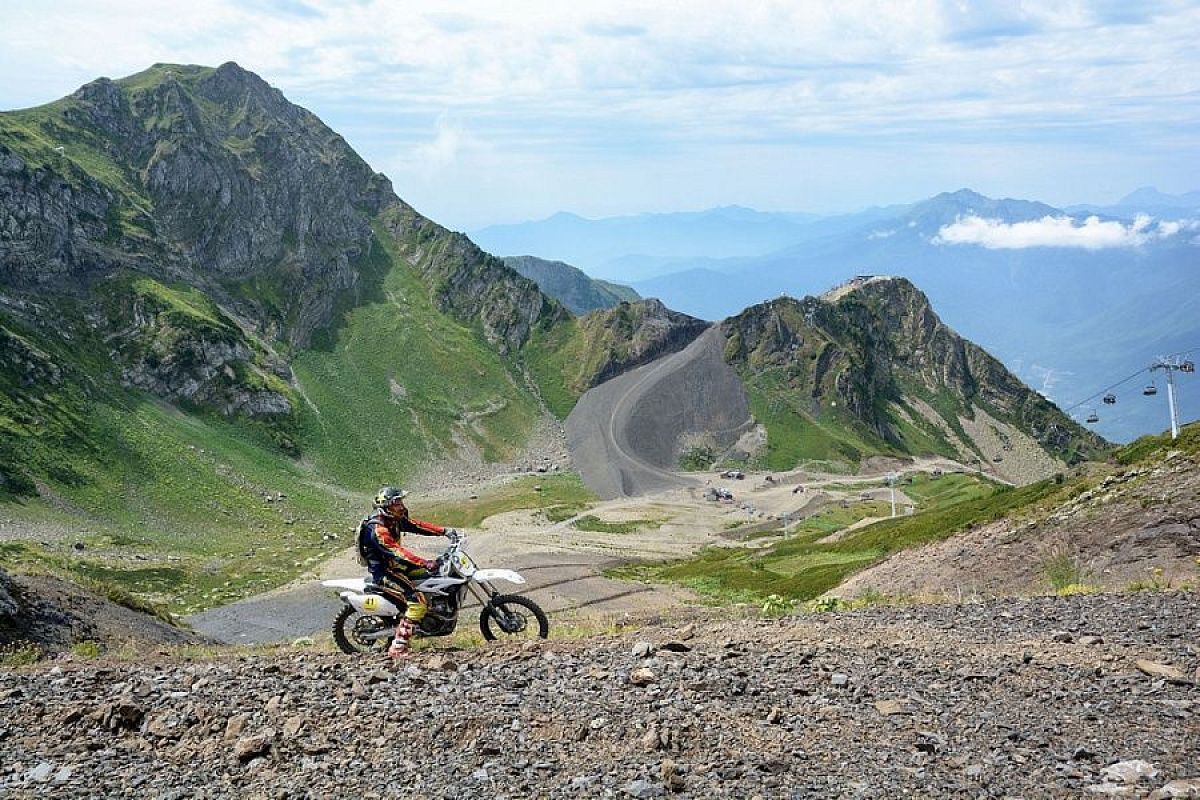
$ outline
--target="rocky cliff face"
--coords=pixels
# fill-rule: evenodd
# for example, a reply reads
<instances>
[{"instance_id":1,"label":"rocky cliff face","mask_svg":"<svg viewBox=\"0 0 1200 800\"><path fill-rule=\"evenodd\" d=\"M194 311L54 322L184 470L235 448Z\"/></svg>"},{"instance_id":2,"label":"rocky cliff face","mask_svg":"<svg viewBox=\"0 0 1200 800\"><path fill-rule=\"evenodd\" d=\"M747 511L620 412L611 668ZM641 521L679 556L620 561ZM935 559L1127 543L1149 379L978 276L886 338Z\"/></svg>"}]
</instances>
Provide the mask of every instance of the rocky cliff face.
<instances>
[{"instance_id":1,"label":"rocky cliff face","mask_svg":"<svg viewBox=\"0 0 1200 800\"><path fill-rule=\"evenodd\" d=\"M275 343L290 353L307 346L314 332L335 323L337 311L372 291L364 264L383 236L422 273L439 309L474 328L503 353L521 348L536 325L551 325L566 313L531 283L460 236L435 225L398 199L386 177L373 172L339 135L252 73L231 63L215 68L161 64L124 80L98 79L58 102L35 109L0 114L0 295L15 298L66 294L91 304L98 285L106 298L128 289L130 275L146 276L167 292L196 290L214 307L207 321L152 305L150 295L126 292L92 320L93 333L107 342L122 382L168 399L261 418L286 416L294 410L285 385L290 371L263 343ZM37 327L45 321L26 317L24 323Z\"/></svg>"},{"instance_id":2,"label":"rocky cliff face","mask_svg":"<svg viewBox=\"0 0 1200 800\"><path fill-rule=\"evenodd\" d=\"M380 217L383 227L393 238L404 258L418 268L430 286L435 302L441 310L456 317L479 325L486 339L507 353L520 348L538 325L551 325L567 316L565 309L540 291L534 282L522 277L497 258L481 250L462 234L450 232L425 218L405 203L397 201L388 207Z\"/></svg>"},{"instance_id":3,"label":"rocky cliff face","mask_svg":"<svg viewBox=\"0 0 1200 800\"><path fill-rule=\"evenodd\" d=\"M328 322L335 293L355 285L354 261L370 246L370 218L394 198L386 178L373 172L340 138L310 113L291 104L259 78L231 63L216 69L160 65L122 82L100 78L48 107L0 115L0 195L6 198L0 253L7 285L55 284L121 265L211 288L261 326L266 334L303 346L314 329ZM278 288L272 302L244 297L242 281L265 278Z\"/></svg>"},{"instance_id":4,"label":"rocky cliff face","mask_svg":"<svg viewBox=\"0 0 1200 800\"><path fill-rule=\"evenodd\" d=\"M1000 362L944 325L916 286L899 277L856 280L819 298L781 299L750 308L722 324L728 340L726 354L752 387L758 386L761 408L785 409L813 429L832 430L847 423L856 431L837 442L842 454L852 457L873 441L898 453L938 452L971 461L998 465L1020 454L1019 439L1039 461L1028 475L1006 475L1007 467L995 467L998 475L1019 481L1053 472L1055 463L1044 456L1071 461L1102 451L1104 441L1084 430L1010 373Z\"/></svg>"},{"instance_id":5,"label":"rocky cliff face","mask_svg":"<svg viewBox=\"0 0 1200 800\"><path fill-rule=\"evenodd\" d=\"M121 379L125 385L140 388L173 402L218 409L224 415L243 414L250 417L286 416L293 411L292 392L286 381L292 377L289 368L264 347L247 338L246 333L201 294L186 295L142 277L114 294L108 310L110 327L121 332L111 338L113 359L122 364Z\"/></svg>"},{"instance_id":6,"label":"rocky cliff face","mask_svg":"<svg viewBox=\"0 0 1200 800\"><path fill-rule=\"evenodd\" d=\"M64 165L62 172L27 162L0 141L0 283L24 285L59 282L111 264L115 260L103 245L108 238L108 221L117 197L104 186L80 171Z\"/></svg>"},{"instance_id":7,"label":"rocky cliff face","mask_svg":"<svg viewBox=\"0 0 1200 800\"><path fill-rule=\"evenodd\" d=\"M610 309L594 311L553 332L546 341L539 341L537 346L546 351L545 359L554 364L561 373L568 389L575 397L607 380L666 355L682 350L709 327L709 323L668 309L657 299L649 299L636 302L623 302Z\"/></svg>"},{"instance_id":8,"label":"rocky cliff face","mask_svg":"<svg viewBox=\"0 0 1200 800\"><path fill-rule=\"evenodd\" d=\"M668 309L660 300L652 298L639 302L623 302L610 309L593 312L582 319L580 323L589 344L587 351L600 356L594 370L588 377L588 386L595 386L611 378L663 356L683 349L710 326L708 322Z\"/></svg>"}]
</instances>

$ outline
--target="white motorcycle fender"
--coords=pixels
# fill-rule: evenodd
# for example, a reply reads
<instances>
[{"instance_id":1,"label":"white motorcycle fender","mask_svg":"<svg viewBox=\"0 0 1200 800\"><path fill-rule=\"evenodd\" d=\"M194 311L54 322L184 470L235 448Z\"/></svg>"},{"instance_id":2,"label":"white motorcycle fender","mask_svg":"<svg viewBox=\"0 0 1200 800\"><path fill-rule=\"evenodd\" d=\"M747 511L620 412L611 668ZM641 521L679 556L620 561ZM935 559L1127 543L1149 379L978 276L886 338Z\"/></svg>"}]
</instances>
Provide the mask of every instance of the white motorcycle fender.
<instances>
[{"instance_id":1,"label":"white motorcycle fender","mask_svg":"<svg viewBox=\"0 0 1200 800\"><path fill-rule=\"evenodd\" d=\"M360 594L350 591L340 593L342 599L361 613L382 616L398 616L401 612L397 607L385 597L375 594Z\"/></svg>"},{"instance_id":2,"label":"white motorcycle fender","mask_svg":"<svg viewBox=\"0 0 1200 800\"><path fill-rule=\"evenodd\" d=\"M479 569L474 573L473 578L478 581L485 581L502 580L517 584L526 584L526 579L518 573L514 571L506 569Z\"/></svg>"},{"instance_id":3,"label":"white motorcycle fender","mask_svg":"<svg viewBox=\"0 0 1200 800\"><path fill-rule=\"evenodd\" d=\"M346 589L360 593L364 592L366 582L364 578L348 578L344 579L334 579L322 581L321 585L325 587Z\"/></svg>"}]
</instances>

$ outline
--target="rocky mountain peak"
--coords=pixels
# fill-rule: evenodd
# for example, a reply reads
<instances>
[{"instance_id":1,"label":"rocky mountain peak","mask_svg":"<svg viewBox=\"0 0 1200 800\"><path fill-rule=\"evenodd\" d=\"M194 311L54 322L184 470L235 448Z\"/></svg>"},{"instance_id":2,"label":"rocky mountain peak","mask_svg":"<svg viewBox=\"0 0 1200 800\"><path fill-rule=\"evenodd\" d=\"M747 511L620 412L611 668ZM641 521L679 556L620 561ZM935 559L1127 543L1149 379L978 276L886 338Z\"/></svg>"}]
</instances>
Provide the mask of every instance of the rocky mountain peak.
<instances>
[{"instance_id":1,"label":"rocky mountain peak","mask_svg":"<svg viewBox=\"0 0 1200 800\"><path fill-rule=\"evenodd\" d=\"M267 82L254 72L245 69L235 62L229 61L212 70L208 77L206 82L214 87L221 88L231 92L248 91L263 94L275 92Z\"/></svg>"},{"instance_id":2,"label":"rocky mountain peak","mask_svg":"<svg viewBox=\"0 0 1200 800\"><path fill-rule=\"evenodd\" d=\"M924 226L950 223L960 216L973 215L1010 221L1029 220L1063 213L1057 209L1041 202L1005 198L1001 199L991 198L966 188L951 192L942 193L928 200L915 204L905 217L917 223L925 234L932 232Z\"/></svg>"},{"instance_id":3,"label":"rocky mountain peak","mask_svg":"<svg viewBox=\"0 0 1200 800\"><path fill-rule=\"evenodd\" d=\"M71 97L83 104L105 109L111 112L119 111L124 105L125 97L117 83L106 77L101 77L82 86L73 93Z\"/></svg>"},{"instance_id":4,"label":"rocky mountain peak","mask_svg":"<svg viewBox=\"0 0 1200 800\"><path fill-rule=\"evenodd\" d=\"M340 136L252 72L230 62L217 67L160 63L127 78L93 80L70 96L37 108L0 115L0 294L36 297L68 293L106 310L95 317L120 382L176 402L258 417L285 418L295 411L285 354L308 348L315 333L336 323L338 312L382 296L380 285L392 265L415 270L438 310L477 331L501 353L519 349L538 325L565 314L561 307L500 262L409 208ZM36 334L43 323L27 319Z\"/></svg>"},{"instance_id":5,"label":"rocky mountain peak","mask_svg":"<svg viewBox=\"0 0 1200 800\"><path fill-rule=\"evenodd\" d=\"M1053 474L1055 459L1074 460L1103 448L1103 441L1083 429L1009 372L1000 362L941 322L924 293L904 277L861 275L817 298L781 298L749 308L722 324L727 338L726 356L749 385L770 396L763 404L789 408L799 418L788 423L831 431L835 426L857 430L853 439L878 442L875 446L910 453L937 452L968 461L976 459L1003 462L1003 452L1014 450L1018 435L1026 439L1030 453L1042 453L1040 467L1012 479L1021 480ZM851 459L861 446L848 437L838 446Z\"/></svg>"}]
</instances>

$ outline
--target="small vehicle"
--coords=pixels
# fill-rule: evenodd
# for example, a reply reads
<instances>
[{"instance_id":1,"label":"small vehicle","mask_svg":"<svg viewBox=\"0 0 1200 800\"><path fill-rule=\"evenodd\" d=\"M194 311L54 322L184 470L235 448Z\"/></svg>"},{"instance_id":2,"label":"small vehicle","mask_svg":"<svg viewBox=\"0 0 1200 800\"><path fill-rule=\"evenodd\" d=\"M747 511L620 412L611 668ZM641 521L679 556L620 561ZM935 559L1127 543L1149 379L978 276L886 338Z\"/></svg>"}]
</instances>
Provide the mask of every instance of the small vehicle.
<instances>
[{"instance_id":1,"label":"small vehicle","mask_svg":"<svg viewBox=\"0 0 1200 800\"><path fill-rule=\"evenodd\" d=\"M704 499L711 501L717 501L732 502L734 498L732 492L723 487L710 487L704 494Z\"/></svg>"},{"instance_id":2,"label":"small vehicle","mask_svg":"<svg viewBox=\"0 0 1200 800\"><path fill-rule=\"evenodd\" d=\"M427 597L429 604L427 613L414 630L414 637L449 636L456 628L460 612L470 594L482 604L479 620L480 631L486 640L492 641L502 636L537 638L547 639L549 628L547 616L535 602L521 595L501 593L491 582L501 580L520 585L527 580L515 571L504 569L480 569L463 549L464 539L454 539L437 561L437 570L415 585ZM339 649L348 654L381 653L386 650L403 610L370 581L363 578L324 580L322 586L343 590L339 594L344 604L334 621L332 632Z\"/></svg>"},{"instance_id":3,"label":"small vehicle","mask_svg":"<svg viewBox=\"0 0 1200 800\"><path fill-rule=\"evenodd\" d=\"M744 472L734 469L733 469L723 471L719 476L723 478L741 480L745 478Z\"/></svg>"}]
</instances>

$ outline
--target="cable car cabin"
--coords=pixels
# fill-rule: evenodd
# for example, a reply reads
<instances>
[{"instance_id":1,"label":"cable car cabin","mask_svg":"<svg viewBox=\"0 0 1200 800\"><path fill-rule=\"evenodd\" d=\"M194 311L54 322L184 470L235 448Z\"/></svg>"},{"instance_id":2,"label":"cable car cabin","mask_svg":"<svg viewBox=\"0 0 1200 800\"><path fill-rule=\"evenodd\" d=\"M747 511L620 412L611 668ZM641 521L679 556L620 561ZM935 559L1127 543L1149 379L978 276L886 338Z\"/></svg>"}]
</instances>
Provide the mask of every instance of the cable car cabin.
<instances>
[{"instance_id":1,"label":"cable car cabin","mask_svg":"<svg viewBox=\"0 0 1200 800\"><path fill-rule=\"evenodd\" d=\"M1147 385L1142 392L1146 396L1153 396L1157 394L1157 389L1155 385Z\"/></svg>"},{"instance_id":2,"label":"cable car cabin","mask_svg":"<svg viewBox=\"0 0 1200 800\"><path fill-rule=\"evenodd\" d=\"M1103 401L1105 404L1112 405L1116 403L1117 399L1114 394L1108 394L1103 397Z\"/></svg>"},{"instance_id":3,"label":"cable car cabin","mask_svg":"<svg viewBox=\"0 0 1200 800\"><path fill-rule=\"evenodd\" d=\"M1183 362L1180 366L1180 371L1186 373L1195 373L1195 366L1193 361L1188 360Z\"/></svg>"},{"instance_id":4,"label":"cable car cabin","mask_svg":"<svg viewBox=\"0 0 1200 800\"><path fill-rule=\"evenodd\" d=\"M1099 417L1097 413L1093 412L1086 418L1086 423L1093 424L1099 422Z\"/></svg>"}]
</instances>

